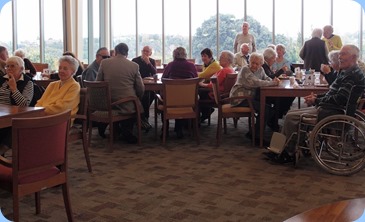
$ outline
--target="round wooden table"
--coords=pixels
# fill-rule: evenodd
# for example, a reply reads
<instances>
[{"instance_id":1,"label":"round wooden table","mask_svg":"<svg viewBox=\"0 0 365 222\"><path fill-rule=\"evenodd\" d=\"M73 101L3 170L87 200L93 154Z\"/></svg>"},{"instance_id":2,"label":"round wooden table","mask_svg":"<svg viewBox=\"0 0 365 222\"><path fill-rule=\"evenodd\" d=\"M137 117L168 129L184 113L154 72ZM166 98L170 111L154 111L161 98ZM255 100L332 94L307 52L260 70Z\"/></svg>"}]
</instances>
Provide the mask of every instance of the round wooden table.
<instances>
[{"instance_id":1,"label":"round wooden table","mask_svg":"<svg viewBox=\"0 0 365 222\"><path fill-rule=\"evenodd\" d=\"M365 221L365 198L357 198L359 199L354 199L336 202L332 203L316 208L306 211L288 219L284 222L311 222L315 221L328 222L349 222L356 221L360 222L361 221ZM361 220L357 220L360 218L361 216Z\"/></svg>"}]
</instances>

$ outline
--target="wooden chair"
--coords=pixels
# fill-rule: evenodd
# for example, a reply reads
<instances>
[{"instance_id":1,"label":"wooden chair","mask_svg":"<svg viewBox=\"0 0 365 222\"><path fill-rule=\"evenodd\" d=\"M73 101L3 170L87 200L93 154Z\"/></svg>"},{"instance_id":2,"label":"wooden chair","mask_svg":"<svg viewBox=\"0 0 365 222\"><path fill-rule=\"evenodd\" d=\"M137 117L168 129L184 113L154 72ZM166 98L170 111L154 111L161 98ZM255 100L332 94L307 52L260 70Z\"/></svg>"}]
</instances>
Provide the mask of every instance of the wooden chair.
<instances>
[{"instance_id":1,"label":"wooden chair","mask_svg":"<svg viewBox=\"0 0 365 222\"><path fill-rule=\"evenodd\" d=\"M158 110L163 113L163 145L166 141L167 126L168 119L190 119L194 120L195 124L194 125L197 144L199 144L199 137L198 126L199 114L197 97L198 87L199 78L193 78L189 79L161 79L164 86L163 93L163 97L159 94L155 94L161 104L155 105L156 111ZM157 123L157 116L155 112L155 123ZM157 135L157 129L155 126L156 133Z\"/></svg>"},{"instance_id":2,"label":"wooden chair","mask_svg":"<svg viewBox=\"0 0 365 222\"><path fill-rule=\"evenodd\" d=\"M76 75L76 80L80 85L81 88L85 88L82 78L82 75L78 75L77 77Z\"/></svg>"},{"instance_id":3,"label":"wooden chair","mask_svg":"<svg viewBox=\"0 0 365 222\"><path fill-rule=\"evenodd\" d=\"M109 125L110 136L109 137L109 150L113 151L114 128L114 124L119 124L120 121L135 118L137 121L138 141L138 145L142 144L141 143L141 119L139 102L139 98L130 96L119 100L114 102L111 101L111 95L109 86L109 82L99 81L86 81L85 79L84 84L87 89L88 107L89 129L89 133L88 142L90 147L90 143L92 134L92 122L95 121L95 122L108 123ZM120 114L118 109L112 109L124 103L133 103L136 111L135 113L127 114Z\"/></svg>"},{"instance_id":4,"label":"wooden chair","mask_svg":"<svg viewBox=\"0 0 365 222\"><path fill-rule=\"evenodd\" d=\"M232 118L236 121L239 117L249 117L249 124L252 128L252 141L255 146L255 111L251 102L252 98L247 96L232 97L228 97L223 99L219 90L217 79L216 77L212 77L211 79L213 86L213 91L216 104L217 104L218 110L217 133L216 131L217 146L219 146L221 141L222 122L224 121L224 131L225 135L227 132L226 119L228 118ZM249 107L235 107L230 104L230 102L235 99L247 99L248 101Z\"/></svg>"},{"instance_id":5,"label":"wooden chair","mask_svg":"<svg viewBox=\"0 0 365 222\"><path fill-rule=\"evenodd\" d=\"M48 69L49 67L48 63L33 63L34 66L37 72L43 72L43 69Z\"/></svg>"},{"instance_id":6,"label":"wooden chair","mask_svg":"<svg viewBox=\"0 0 365 222\"><path fill-rule=\"evenodd\" d=\"M232 74L227 74L225 79L224 80L223 84L224 86L224 92L221 92L220 94L221 98L225 98L229 97L230 91L234 84L235 84L237 76L237 73L230 73ZM202 107L212 107L217 108L217 105L215 101L211 99L200 99L199 102L199 106ZM209 116L208 120L208 124L209 126L211 122L211 118ZM237 122L235 120L235 127Z\"/></svg>"},{"instance_id":7,"label":"wooden chair","mask_svg":"<svg viewBox=\"0 0 365 222\"><path fill-rule=\"evenodd\" d=\"M162 66L162 62L161 59L155 59L156 68L157 67L161 67Z\"/></svg>"},{"instance_id":8,"label":"wooden chair","mask_svg":"<svg viewBox=\"0 0 365 222\"><path fill-rule=\"evenodd\" d=\"M68 136L70 121L70 115L71 111L68 110L63 113L41 117L27 118L14 118L12 121L12 161L0 156L0 187L12 192L13 198L13 221L20 221L19 216L19 200L24 196L35 193L35 198L36 214L39 214L41 210L40 195L40 190L57 186L62 186L63 195L68 221L73 221L72 209L71 208L68 184L67 147Z\"/></svg>"},{"instance_id":9,"label":"wooden chair","mask_svg":"<svg viewBox=\"0 0 365 222\"><path fill-rule=\"evenodd\" d=\"M191 59L187 59L188 62L195 64L195 59L193 58Z\"/></svg>"},{"instance_id":10,"label":"wooden chair","mask_svg":"<svg viewBox=\"0 0 365 222\"><path fill-rule=\"evenodd\" d=\"M81 88L80 93L80 99L79 108L77 113L75 117L74 115L75 120L73 125L70 130L69 135L69 142L78 141L76 140L82 139L82 142L84 153L85 158L89 173L90 172L92 172L92 168L90 160L89 153L87 135L87 111L88 107L87 90L86 88Z\"/></svg>"}]
</instances>

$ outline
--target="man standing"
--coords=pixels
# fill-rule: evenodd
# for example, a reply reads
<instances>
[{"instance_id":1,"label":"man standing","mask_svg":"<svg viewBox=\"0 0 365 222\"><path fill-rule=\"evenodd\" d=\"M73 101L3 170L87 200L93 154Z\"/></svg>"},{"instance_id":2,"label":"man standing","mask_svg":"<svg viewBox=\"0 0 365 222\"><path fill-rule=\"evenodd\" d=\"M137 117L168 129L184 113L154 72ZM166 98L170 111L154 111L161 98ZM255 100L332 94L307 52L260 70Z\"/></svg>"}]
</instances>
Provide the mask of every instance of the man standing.
<instances>
[{"instance_id":1,"label":"man standing","mask_svg":"<svg viewBox=\"0 0 365 222\"><path fill-rule=\"evenodd\" d=\"M110 58L109 51L106 47L101 47L103 48L99 48L96 53L96 58L82 73L82 80L93 81L95 81L100 65L100 64L103 59Z\"/></svg>"},{"instance_id":2,"label":"man standing","mask_svg":"<svg viewBox=\"0 0 365 222\"><path fill-rule=\"evenodd\" d=\"M9 58L7 48L3 46L0 46L0 76L4 76L6 72L5 70L6 60Z\"/></svg>"},{"instance_id":3,"label":"man standing","mask_svg":"<svg viewBox=\"0 0 365 222\"><path fill-rule=\"evenodd\" d=\"M256 51L256 44L255 39L253 35L249 33L249 28L250 26L248 22L243 22L242 27L242 33L237 34L234 41L234 53L236 53L240 51L240 47L242 43L248 43L249 45L250 53Z\"/></svg>"},{"instance_id":4,"label":"man standing","mask_svg":"<svg viewBox=\"0 0 365 222\"><path fill-rule=\"evenodd\" d=\"M322 30L318 28L314 28L312 32L312 37L311 39L306 41L303 46L299 54L299 55L304 61L304 68L307 70L311 69L315 69L315 71L320 71L321 64L328 64L328 50L323 40L321 40L322 32Z\"/></svg>"},{"instance_id":5,"label":"man standing","mask_svg":"<svg viewBox=\"0 0 365 222\"><path fill-rule=\"evenodd\" d=\"M155 60L149 57L152 55L152 48L149 46L144 46L141 52L143 53L141 55L131 60L139 65L139 71L142 77L143 78L147 77L151 77L155 74L157 73L156 64ZM153 127L148 123L149 113L149 109L154 99L155 93L152 91L148 91L146 92L145 92L141 100L142 106L143 106L144 114L142 120L142 128L146 130L147 131Z\"/></svg>"},{"instance_id":6,"label":"man standing","mask_svg":"<svg viewBox=\"0 0 365 222\"><path fill-rule=\"evenodd\" d=\"M341 70L336 79L331 85L327 93L320 95L313 94L304 97L306 103L309 107L297 110L293 110L288 112L285 118L282 133L288 140L293 132L297 132L301 114L305 113L317 115L318 122L328 116L339 114L342 114L341 109L347 110L347 115L353 116L357 107L357 100L363 95L365 84L365 78L363 73L357 63L360 51L355 45L344 45L339 52L339 65ZM283 155L269 155L269 158L277 162L284 163L294 161L295 146L289 146L283 151ZM351 88L356 85L358 87Z\"/></svg>"},{"instance_id":7,"label":"man standing","mask_svg":"<svg viewBox=\"0 0 365 222\"><path fill-rule=\"evenodd\" d=\"M137 64L127 59L129 47L124 43L119 43L115 48L116 56L102 61L100 66L96 80L99 81L105 81L109 82L111 92L112 102L114 102L120 99L128 97L133 96L141 98L144 92L144 85L141 76L139 72L139 68ZM137 143L137 138L132 134L133 126L135 120L129 120L121 121L121 138L125 140L129 143ZM119 112L122 113L132 113L136 112L132 102L128 102L118 106Z\"/></svg>"},{"instance_id":8,"label":"man standing","mask_svg":"<svg viewBox=\"0 0 365 222\"><path fill-rule=\"evenodd\" d=\"M247 43L242 43L240 47L240 51L238 52L234 55L234 59L233 66L236 71L240 71L242 67L243 67L249 64L249 56L250 58L249 50L250 52L249 44Z\"/></svg>"}]
</instances>

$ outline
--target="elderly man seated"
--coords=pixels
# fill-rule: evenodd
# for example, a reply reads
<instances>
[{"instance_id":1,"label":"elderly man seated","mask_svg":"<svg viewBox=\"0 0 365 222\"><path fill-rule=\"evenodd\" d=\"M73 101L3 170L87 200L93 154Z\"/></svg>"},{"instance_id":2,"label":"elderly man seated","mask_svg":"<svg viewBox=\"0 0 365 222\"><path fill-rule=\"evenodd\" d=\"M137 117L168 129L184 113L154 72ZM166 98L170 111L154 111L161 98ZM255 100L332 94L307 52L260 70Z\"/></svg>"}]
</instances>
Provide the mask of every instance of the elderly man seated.
<instances>
[{"instance_id":1,"label":"elderly man seated","mask_svg":"<svg viewBox=\"0 0 365 222\"><path fill-rule=\"evenodd\" d=\"M309 107L302 109L289 111L286 116L283 127L281 132L284 136L280 138L288 140L293 132L297 132L301 114L313 114L317 115L317 122L331 115L341 114L343 113L339 109L347 109L347 115L354 115L357 105L358 99L362 96L365 85L365 78L363 73L357 63L359 56L359 49L354 45L344 45L339 52L339 62L340 72L327 93L320 95L312 94L305 97L305 102ZM266 153L270 160L280 163L285 163L294 162L295 146L289 142L287 147L281 147L282 154ZM352 88L353 86L357 86L354 91Z\"/></svg>"}]
</instances>

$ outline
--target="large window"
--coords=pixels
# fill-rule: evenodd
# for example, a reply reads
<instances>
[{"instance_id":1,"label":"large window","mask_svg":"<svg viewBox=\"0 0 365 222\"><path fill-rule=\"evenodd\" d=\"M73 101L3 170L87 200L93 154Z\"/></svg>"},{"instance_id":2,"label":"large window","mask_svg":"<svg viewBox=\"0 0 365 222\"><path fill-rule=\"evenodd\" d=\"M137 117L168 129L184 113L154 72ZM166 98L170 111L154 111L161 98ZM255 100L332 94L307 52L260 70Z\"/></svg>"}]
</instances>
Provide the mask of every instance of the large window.
<instances>
[{"instance_id":1,"label":"large window","mask_svg":"<svg viewBox=\"0 0 365 222\"><path fill-rule=\"evenodd\" d=\"M326 25L330 24L331 12L331 0L305 0L304 3L304 40L307 40L311 38L311 35L314 28L322 28Z\"/></svg>"},{"instance_id":2,"label":"large window","mask_svg":"<svg viewBox=\"0 0 365 222\"><path fill-rule=\"evenodd\" d=\"M188 55L190 54L189 41L189 0L172 0L168 1L165 1L165 22L164 20L165 28L165 62L169 62L172 61L172 53L175 48L180 46L185 48Z\"/></svg>"},{"instance_id":3,"label":"large window","mask_svg":"<svg viewBox=\"0 0 365 222\"><path fill-rule=\"evenodd\" d=\"M214 57L216 58L217 50L217 9L216 0L203 0L199 1L192 1L191 11L192 13L192 58L195 58L196 63L202 64L200 52L205 48L210 48L213 52Z\"/></svg>"},{"instance_id":4,"label":"large window","mask_svg":"<svg viewBox=\"0 0 365 222\"><path fill-rule=\"evenodd\" d=\"M58 67L58 59L62 54L64 50L63 47L63 18L62 11L58 9L62 8L62 0L53 0L51 1L44 1L44 53L43 51L45 57L44 62L49 64L49 67L55 71ZM59 28L62 27L62 29Z\"/></svg>"},{"instance_id":5,"label":"large window","mask_svg":"<svg viewBox=\"0 0 365 222\"><path fill-rule=\"evenodd\" d=\"M12 46L12 40L13 36L12 33L13 28L12 23L11 17L12 19L12 4L13 3L9 2L5 4L2 9L0 7L0 25L2 32L1 30L0 41L0 45L7 47L9 50L9 52Z\"/></svg>"},{"instance_id":6,"label":"large window","mask_svg":"<svg viewBox=\"0 0 365 222\"><path fill-rule=\"evenodd\" d=\"M148 45L152 47L153 53L152 57L155 59L162 59L162 0L138 0L138 49L135 56L141 55L141 51L144 46Z\"/></svg>"},{"instance_id":7,"label":"large window","mask_svg":"<svg viewBox=\"0 0 365 222\"><path fill-rule=\"evenodd\" d=\"M254 35L256 40L256 50L261 53L267 46L273 42L272 34L273 14L273 4L272 6L273 1L263 0L247 0L247 14L248 18L247 19L250 24L250 33Z\"/></svg>"},{"instance_id":8,"label":"large window","mask_svg":"<svg viewBox=\"0 0 365 222\"><path fill-rule=\"evenodd\" d=\"M300 59L299 56L299 51L302 45L301 36L301 1L285 0L276 0L275 3L275 44L283 44L286 48L286 52L285 57L290 61L294 63L298 63ZM291 10L295 8L297 10Z\"/></svg>"},{"instance_id":9,"label":"large window","mask_svg":"<svg viewBox=\"0 0 365 222\"><path fill-rule=\"evenodd\" d=\"M219 7L219 15L220 13L219 22L219 33L220 31L219 40L219 51L225 50L229 50L233 52L233 47L234 39L237 33L242 32L242 24L244 20L244 1L240 0L232 0L229 5L224 2L220 0Z\"/></svg>"},{"instance_id":10,"label":"large window","mask_svg":"<svg viewBox=\"0 0 365 222\"><path fill-rule=\"evenodd\" d=\"M285 44L287 51L286 57L293 62L300 62L298 54L303 42L311 38L312 30L330 24L334 26L335 34L340 35L344 44L351 43L360 46L363 54L365 50L365 39L363 34L365 19L361 22L363 11L357 1L333 0L233 0L228 1L220 0L85 0L75 1L53 0L18 0L7 2L0 12L0 23L1 29L0 44L8 47L10 54L17 48L23 48L30 59L34 62L48 62L53 70L61 53L66 50L73 51L83 62L88 63L93 60L96 50L101 47L100 42L107 43L106 47L112 48L117 44L124 41L129 47L129 59L139 55L143 46L150 45L153 49L153 57L167 63L172 60L172 51L179 46L185 47L189 57L195 58L197 63L201 63L200 51L207 47L212 49L215 57L223 50L233 50L233 42L235 35L241 31L242 22L246 19L250 24L250 31L255 37L258 52L262 52L268 44ZM73 27L72 32L76 29L78 33L65 33L68 39L63 40L63 8L69 10L66 14L70 16L68 26ZM12 2L16 3L13 16ZM16 15L16 24L13 28L13 19ZM343 11L350 12L344 18ZM105 34L99 31L106 30ZM68 48L64 49L65 44Z\"/></svg>"},{"instance_id":11,"label":"large window","mask_svg":"<svg viewBox=\"0 0 365 222\"><path fill-rule=\"evenodd\" d=\"M17 17L17 24L18 28L17 32L18 36L17 48L21 48L26 52L26 56L33 62L40 62L40 27L39 23L40 19L39 14L39 0L17 0L17 8L16 12L18 16ZM31 16L28 15L31 14Z\"/></svg>"},{"instance_id":12,"label":"large window","mask_svg":"<svg viewBox=\"0 0 365 222\"><path fill-rule=\"evenodd\" d=\"M136 0L111 0L111 13L112 35L112 40L113 38L112 46L114 49L114 46L122 42L127 44L129 48L129 59L133 58L137 54L136 51ZM144 18L148 18L154 14L149 13L147 17L145 14Z\"/></svg>"}]
</instances>

